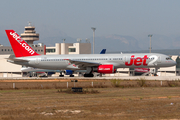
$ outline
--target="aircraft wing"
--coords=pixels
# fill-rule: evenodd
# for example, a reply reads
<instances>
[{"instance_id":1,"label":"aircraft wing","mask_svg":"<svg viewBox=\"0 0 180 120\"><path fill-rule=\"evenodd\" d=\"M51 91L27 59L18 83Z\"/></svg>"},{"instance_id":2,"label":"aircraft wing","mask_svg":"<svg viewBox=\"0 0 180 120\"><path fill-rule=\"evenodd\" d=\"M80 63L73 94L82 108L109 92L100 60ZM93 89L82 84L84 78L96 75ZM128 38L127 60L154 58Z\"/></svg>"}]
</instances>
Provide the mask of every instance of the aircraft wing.
<instances>
[{"instance_id":1,"label":"aircraft wing","mask_svg":"<svg viewBox=\"0 0 180 120\"><path fill-rule=\"evenodd\" d=\"M101 63L94 62L80 61L76 60L66 59L67 60L72 64L74 64L78 66L79 67L86 67L95 66L99 66L100 64Z\"/></svg>"}]
</instances>

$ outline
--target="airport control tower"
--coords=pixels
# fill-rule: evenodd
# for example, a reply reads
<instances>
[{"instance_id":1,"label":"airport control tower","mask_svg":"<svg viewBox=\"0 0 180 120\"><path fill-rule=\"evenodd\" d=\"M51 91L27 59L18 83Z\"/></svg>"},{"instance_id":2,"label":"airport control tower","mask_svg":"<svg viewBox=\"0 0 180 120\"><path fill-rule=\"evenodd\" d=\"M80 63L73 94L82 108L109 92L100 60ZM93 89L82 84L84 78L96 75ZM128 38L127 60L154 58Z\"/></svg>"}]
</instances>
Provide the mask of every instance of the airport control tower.
<instances>
[{"instance_id":1,"label":"airport control tower","mask_svg":"<svg viewBox=\"0 0 180 120\"><path fill-rule=\"evenodd\" d=\"M39 35L37 32L36 34L35 27L31 25L31 22L29 22L28 26L25 26L25 30L24 33L21 34L21 38L24 40L29 44L33 44L34 41L39 40Z\"/></svg>"}]
</instances>

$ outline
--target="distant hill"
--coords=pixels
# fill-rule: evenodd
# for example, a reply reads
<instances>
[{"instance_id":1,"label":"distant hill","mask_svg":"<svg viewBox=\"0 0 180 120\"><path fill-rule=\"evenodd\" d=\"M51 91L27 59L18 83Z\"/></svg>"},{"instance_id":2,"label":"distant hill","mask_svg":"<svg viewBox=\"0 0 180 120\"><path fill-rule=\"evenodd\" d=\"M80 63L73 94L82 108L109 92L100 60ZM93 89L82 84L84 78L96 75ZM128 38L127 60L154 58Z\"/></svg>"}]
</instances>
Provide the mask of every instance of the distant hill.
<instances>
[{"instance_id":1,"label":"distant hill","mask_svg":"<svg viewBox=\"0 0 180 120\"><path fill-rule=\"evenodd\" d=\"M55 43L62 43L64 38L65 40L66 38L65 43L75 43L78 41L76 39L69 37L46 37L42 39L37 42L42 42L43 43L47 46L49 47L54 46L55 46Z\"/></svg>"},{"instance_id":2,"label":"distant hill","mask_svg":"<svg viewBox=\"0 0 180 120\"><path fill-rule=\"evenodd\" d=\"M139 52L149 52L149 39L147 35L142 37L143 38L136 38L132 36L127 36L114 34L112 35L100 36L96 35L95 38L95 53L99 53L102 49L107 49L107 52L111 53L126 52L132 52L130 51ZM178 36L168 36L153 34L152 41L152 52L162 53L164 54L179 55L180 43L180 35ZM49 31L48 30L49 34L45 33L47 32L46 29L44 29L39 32L36 32L40 34L40 40L35 42L35 44L38 42L43 43L47 46L54 46L56 42L57 43L61 43L64 41L61 39L66 39L65 42L66 43L75 43L77 42L77 38L73 38L62 32L57 30L56 30L55 34L53 31ZM1 44L5 46L10 46L9 42L5 33L0 33L0 44ZM91 37L90 40L91 46L93 52L93 37ZM84 38L82 42L86 42ZM49 33L53 33L52 35Z\"/></svg>"},{"instance_id":3,"label":"distant hill","mask_svg":"<svg viewBox=\"0 0 180 120\"><path fill-rule=\"evenodd\" d=\"M155 53L159 53L169 55L176 55L180 56L180 49L163 49L161 50L153 50L150 52ZM141 50L139 51L120 51L123 53L149 53L149 50ZM119 52L105 52L108 53L121 53Z\"/></svg>"},{"instance_id":4,"label":"distant hill","mask_svg":"<svg viewBox=\"0 0 180 120\"><path fill-rule=\"evenodd\" d=\"M109 51L125 50L127 51L128 50L140 50L140 48L138 44L138 41L134 38L130 36L113 35L112 35L107 36L97 37L95 39L95 49L96 53L100 53L98 52L105 48L106 49Z\"/></svg>"}]
</instances>

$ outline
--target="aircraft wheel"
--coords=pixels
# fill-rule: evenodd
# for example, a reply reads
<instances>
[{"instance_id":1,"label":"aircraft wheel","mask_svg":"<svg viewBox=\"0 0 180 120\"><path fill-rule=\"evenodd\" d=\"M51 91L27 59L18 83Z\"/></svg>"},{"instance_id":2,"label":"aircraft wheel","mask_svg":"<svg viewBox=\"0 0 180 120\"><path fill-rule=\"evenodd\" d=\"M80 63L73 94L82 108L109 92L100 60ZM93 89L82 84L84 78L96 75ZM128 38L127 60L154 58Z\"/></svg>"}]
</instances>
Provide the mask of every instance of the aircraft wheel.
<instances>
[{"instance_id":1,"label":"aircraft wheel","mask_svg":"<svg viewBox=\"0 0 180 120\"><path fill-rule=\"evenodd\" d=\"M70 77L74 77L74 75L70 75Z\"/></svg>"},{"instance_id":2,"label":"aircraft wheel","mask_svg":"<svg viewBox=\"0 0 180 120\"><path fill-rule=\"evenodd\" d=\"M94 74L90 74L90 77L94 77Z\"/></svg>"},{"instance_id":3,"label":"aircraft wheel","mask_svg":"<svg viewBox=\"0 0 180 120\"><path fill-rule=\"evenodd\" d=\"M64 77L64 75L59 75L59 77Z\"/></svg>"},{"instance_id":4,"label":"aircraft wheel","mask_svg":"<svg viewBox=\"0 0 180 120\"><path fill-rule=\"evenodd\" d=\"M94 75L92 74L84 74L84 77L94 77Z\"/></svg>"}]
</instances>

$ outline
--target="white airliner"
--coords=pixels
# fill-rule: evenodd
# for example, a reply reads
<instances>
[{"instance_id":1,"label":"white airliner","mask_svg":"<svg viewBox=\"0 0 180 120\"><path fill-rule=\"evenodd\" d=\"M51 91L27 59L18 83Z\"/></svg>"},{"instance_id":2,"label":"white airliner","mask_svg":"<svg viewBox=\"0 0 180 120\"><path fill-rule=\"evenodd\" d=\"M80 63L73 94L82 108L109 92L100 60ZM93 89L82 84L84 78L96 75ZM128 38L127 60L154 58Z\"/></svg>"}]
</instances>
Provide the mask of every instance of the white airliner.
<instances>
[{"instance_id":1,"label":"white airliner","mask_svg":"<svg viewBox=\"0 0 180 120\"><path fill-rule=\"evenodd\" d=\"M73 70L71 71L80 70L87 70L83 77L94 77L93 72L101 73L104 74L108 74L115 73L118 67L119 68L153 68L168 67L176 65L176 62L172 60L169 56L161 54L156 53L126 54L90 54L58 55L42 55L38 54L13 30L5 30L9 39L10 42L15 55L15 57L10 57L9 56L8 61L12 63L36 68L54 70Z\"/></svg>"}]
</instances>

